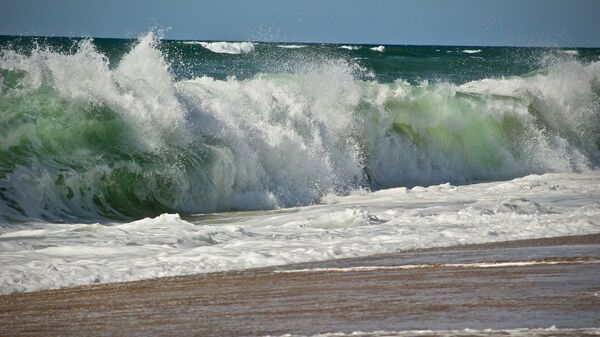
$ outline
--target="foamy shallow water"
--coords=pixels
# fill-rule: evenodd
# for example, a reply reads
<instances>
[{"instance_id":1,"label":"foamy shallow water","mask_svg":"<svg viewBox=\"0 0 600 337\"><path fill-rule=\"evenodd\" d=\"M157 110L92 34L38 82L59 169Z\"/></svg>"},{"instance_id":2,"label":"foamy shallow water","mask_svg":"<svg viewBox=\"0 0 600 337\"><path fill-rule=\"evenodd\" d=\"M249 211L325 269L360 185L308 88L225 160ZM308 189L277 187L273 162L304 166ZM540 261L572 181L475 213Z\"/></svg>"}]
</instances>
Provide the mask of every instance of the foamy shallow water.
<instances>
[{"instance_id":1,"label":"foamy shallow water","mask_svg":"<svg viewBox=\"0 0 600 337\"><path fill-rule=\"evenodd\" d=\"M525 328L498 330L496 329L474 329L452 330L419 330L397 331L375 331L369 332L357 331L349 333L340 332L326 333L313 335L310 337L402 337L425 336L437 336L441 337L458 336L472 337L517 336L586 336L595 336L600 335L600 328L567 329L552 327L546 328ZM279 337L307 337L309 336L287 334Z\"/></svg>"},{"instance_id":2,"label":"foamy shallow water","mask_svg":"<svg viewBox=\"0 0 600 337\"><path fill-rule=\"evenodd\" d=\"M393 252L410 249L569 235L600 233L600 171L584 173L531 175L509 181L457 186L445 184L428 187L396 188L371 192L357 192L347 197L327 196L318 205L280 210L213 214L182 217L176 214L168 214L127 223L69 224L27 223L0 229L0 294L99 283L127 281L157 277L242 269Z\"/></svg>"}]
</instances>

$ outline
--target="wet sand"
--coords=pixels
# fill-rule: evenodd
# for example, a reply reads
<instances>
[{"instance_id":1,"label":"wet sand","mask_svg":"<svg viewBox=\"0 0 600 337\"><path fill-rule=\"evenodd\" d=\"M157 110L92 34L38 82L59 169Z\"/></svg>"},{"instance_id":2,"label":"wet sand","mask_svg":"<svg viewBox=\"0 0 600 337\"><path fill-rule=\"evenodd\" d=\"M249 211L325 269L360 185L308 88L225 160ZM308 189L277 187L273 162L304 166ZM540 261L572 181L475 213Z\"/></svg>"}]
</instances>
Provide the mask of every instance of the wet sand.
<instances>
[{"instance_id":1,"label":"wet sand","mask_svg":"<svg viewBox=\"0 0 600 337\"><path fill-rule=\"evenodd\" d=\"M389 330L394 331L414 330L546 328L552 326L563 328L581 328L600 327L600 234L591 235L519 241L411 251L376 256L239 271L166 278L132 282L89 286L0 296L0 336L145 336L255 336L291 334L311 335L315 333Z\"/></svg>"}]
</instances>

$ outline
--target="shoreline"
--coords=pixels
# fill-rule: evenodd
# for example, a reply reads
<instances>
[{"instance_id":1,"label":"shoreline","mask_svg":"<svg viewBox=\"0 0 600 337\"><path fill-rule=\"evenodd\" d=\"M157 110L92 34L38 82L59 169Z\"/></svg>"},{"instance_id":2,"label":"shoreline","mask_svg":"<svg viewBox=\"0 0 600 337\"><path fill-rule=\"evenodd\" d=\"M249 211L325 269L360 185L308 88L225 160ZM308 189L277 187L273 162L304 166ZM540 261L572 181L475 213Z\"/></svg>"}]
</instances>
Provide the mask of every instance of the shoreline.
<instances>
[{"instance_id":1,"label":"shoreline","mask_svg":"<svg viewBox=\"0 0 600 337\"><path fill-rule=\"evenodd\" d=\"M577 235L515 240L436 247L422 248L402 250L392 253L385 253L356 257L351 257L319 261L302 262L283 265L211 272L159 277L129 281L100 283L38 290L21 292L16 292L5 294L0 294L0 298L7 296L51 292L64 290L87 289L92 290L98 288L109 287L132 284L142 282L165 281L191 277L191 278L222 274L234 274L254 272L279 272L294 269L321 268L358 265L365 264L369 265L379 261L384 261L390 259L397 260L410 255L440 252L457 252L471 250L480 250L514 248L530 248L550 246L571 245L581 245L600 244L600 233L595 234Z\"/></svg>"},{"instance_id":2,"label":"shoreline","mask_svg":"<svg viewBox=\"0 0 600 337\"><path fill-rule=\"evenodd\" d=\"M247 336L281 335L288 333L307 335L326 332L434 330L537 328L595 328L600 326L600 234L523 240L406 251L390 254L253 269L171 277L10 294L0 297L0 335L21 336L46 334L57 335L168 335ZM411 265L426 265L419 268L403 268Z\"/></svg>"}]
</instances>

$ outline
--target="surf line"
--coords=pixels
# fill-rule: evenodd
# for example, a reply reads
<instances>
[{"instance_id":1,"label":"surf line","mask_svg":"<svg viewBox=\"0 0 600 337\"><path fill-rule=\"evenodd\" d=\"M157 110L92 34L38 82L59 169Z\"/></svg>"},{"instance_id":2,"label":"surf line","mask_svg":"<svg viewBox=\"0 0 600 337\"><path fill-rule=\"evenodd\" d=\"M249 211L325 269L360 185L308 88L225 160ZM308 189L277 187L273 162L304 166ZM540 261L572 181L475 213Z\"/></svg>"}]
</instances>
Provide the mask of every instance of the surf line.
<instances>
[{"instance_id":1,"label":"surf line","mask_svg":"<svg viewBox=\"0 0 600 337\"><path fill-rule=\"evenodd\" d=\"M600 259L596 258L580 258L574 259L551 260L553 259L530 261L489 262L467 263L441 264L415 264L407 265L385 266L366 266L344 267L319 268L280 270L275 270L274 273L300 273L323 272L360 272L367 271L390 270L407 270L414 269L437 268L490 268L513 267L521 267L543 265L557 265L580 264L600 264Z\"/></svg>"}]
</instances>

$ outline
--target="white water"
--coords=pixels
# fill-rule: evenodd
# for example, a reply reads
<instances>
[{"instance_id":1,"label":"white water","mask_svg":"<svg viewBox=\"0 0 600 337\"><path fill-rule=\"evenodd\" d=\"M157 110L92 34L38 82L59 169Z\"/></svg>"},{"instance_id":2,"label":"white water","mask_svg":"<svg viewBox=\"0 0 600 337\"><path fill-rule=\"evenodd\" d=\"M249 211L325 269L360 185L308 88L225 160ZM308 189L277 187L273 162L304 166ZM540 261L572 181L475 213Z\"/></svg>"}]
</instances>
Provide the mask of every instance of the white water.
<instances>
[{"instance_id":1,"label":"white water","mask_svg":"<svg viewBox=\"0 0 600 337\"><path fill-rule=\"evenodd\" d=\"M324 199L324 204L278 211L230 213L201 216L185 220L173 213L123 224L29 224L21 228L4 229L0 239L0 293L28 291L103 282L125 281L164 276L279 265L301 262L360 256L420 248L569 235L600 233L600 171L583 174L556 174L534 175L509 181L460 186L446 184L428 187L402 188L383 190L374 193L358 192L346 197L329 196Z\"/></svg>"},{"instance_id":2,"label":"white water","mask_svg":"<svg viewBox=\"0 0 600 337\"><path fill-rule=\"evenodd\" d=\"M255 44L251 42L198 42L192 44L198 44L207 49L215 53L236 54L246 54L252 52L255 48ZM191 44L193 42L186 42Z\"/></svg>"},{"instance_id":3,"label":"white water","mask_svg":"<svg viewBox=\"0 0 600 337\"><path fill-rule=\"evenodd\" d=\"M35 91L44 83L51 83L60 96L76 105L104 105L119 114L134 135L134 143L122 144L136 151L158 151L169 146L193 150L207 139L212 140L207 146L214 158L210 163L187 170L171 162L162 163L149 174L166 174L173 180L167 195L156 190L142 191L136 197L163 200L171 208L188 212L203 212L232 209L265 209L309 204L329 193L345 194L366 186L377 188L505 179L532 173L586 171L597 165L600 155L595 143L599 119L596 89L599 85L600 61L586 64L570 61L554 64L542 72L525 77L484 79L459 86L449 83L412 85L402 80L390 83L360 80L361 68L342 59L298 65L295 72L286 74L261 74L246 80L218 80L208 77L174 81L163 56L156 46L158 42L151 34L143 38L112 70L105 56L95 50L91 41L83 41L75 54L61 54L45 50L36 50L31 57L9 52L0 59L3 69L21 70L27 73L24 86L14 89L16 96L23 91ZM14 199L30 217L49 217L45 210L52 207L69 209L74 203L62 205L52 177L58 175L56 164L41 165L34 167L19 167L1 184L15 195ZM62 169L66 184L73 191L92 189L77 204L93 208L92 194L103 194L101 176L112 173L113 167L100 165L84 172ZM9 130L1 145L6 148L21 141L30 131L31 143L40 144L33 124ZM138 162L118 164L138 174ZM531 107L541 113L544 127L536 125L541 120L531 115ZM507 120L516 120L511 129L499 125ZM520 127L524 130L515 136L505 133Z\"/></svg>"},{"instance_id":4,"label":"white water","mask_svg":"<svg viewBox=\"0 0 600 337\"><path fill-rule=\"evenodd\" d=\"M576 329L564 328L558 328L553 326L548 328L528 328L506 329L473 329L451 330L417 330L395 331L373 331L369 332L361 331L357 331L349 333L340 332L324 333L308 336L304 335L286 334L278 337L418 337L422 336L435 337L511 337L529 337L534 336L538 337L575 336L595 336L600 335L600 328L595 327L591 328L580 328Z\"/></svg>"},{"instance_id":5,"label":"white water","mask_svg":"<svg viewBox=\"0 0 600 337\"><path fill-rule=\"evenodd\" d=\"M292 44L290 45L286 44L284 45L277 45L278 48L291 49L299 49L304 48L307 46L305 45L296 45Z\"/></svg>"},{"instance_id":6,"label":"white water","mask_svg":"<svg viewBox=\"0 0 600 337\"><path fill-rule=\"evenodd\" d=\"M134 162L118 163L115 169L147 173L149 183L155 171L163 170L171 185L167 196L149 186L138 186L140 200L148 196L171 203L172 208L193 212L229 209L265 209L325 202L321 205L262 213L227 213L210 217L184 220L174 213L123 224L12 223L0 226L0 293L175 275L276 265L387 252L415 248L600 232L600 175L591 169L598 163L597 136L600 63L561 62L528 77L484 79L459 86L449 83L411 85L401 80L389 84L359 80L360 67L338 60L300 66L291 74L262 74L246 80L201 77L175 82L152 34L143 39L112 69L106 57L96 51L90 41L81 41L78 51L70 55L36 49L30 57L8 52L0 58L1 68L26 72L24 84L7 93L16 97L51 83L61 98L79 106L108 106L129 126L135 144L120 144L143 154L169 147L189 149L207 138L214 157L212 163L186 171L175 163L162 163L145 172ZM107 164L80 171L35 157L31 166L17 166L0 184L30 218L52 217L54 210L95 209L93 195L102 193L103 178L115 168ZM3 150L19 143L24 136L35 145L41 144L33 124L3 134ZM456 187L439 182L505 179L537 172L559 172L510 181ZM512 144L496 125L506 119L515 120L514 127L524 129L523 137ZM58 172L65 175L64 184L74 191L91 191L66 202L55 182ZM361 192L362 187L382 188L435 184L431 188L394 188L373 193ZM543 116L544 128L537 127L529 108L537 110ZM11 215L15 212L2 202L0 216ZM364 183L364 167L369 168L369 184ZM85 147L74 155L87 156Z\"/></svg>"},{"instance_id":7,"label":"white water","mask_svg":"<svg viewBox=\"0 0 600 337\"><path fill-rule=\"evenodd\" d=\"M483 50L479 49L466 49L461 51L464 53L469 54L476 54L481 52Z\"/></svg>"},{"instance_id":8,"label":"white water","mask_svg":"<svg viewBox=\"0 0 600 337\"><path fill-rule=\"evenodd\" d=\"M580 53L576 50L562 50L561 52L568 55L574 56L578 56L579 54Z\"/></svg>"},{"instance_id":9,"label":"white water","mask_svg":"<svg viewBox=\"0 0 600 337\"><path fill-rule=\"evenodd\" d=\"M555 261L521 261L501 262L479 263L465 263L443 264L412 264L388 266L367 266L345 267L314 268L304 269L293 269L275 270L276 273L290 274L301 273L332 272L340 273L374 271L401 270L438 268L494 268L517 267L549 265L557 265L566 264L570 265L575 264L591 264L591 265L600 263L600 259L583 259L579 260Z\"/></svg>"},{"instance_id":10,"label":"white water","mask_svg":"<svg viewBox=\"0 0 600 337\"><path fill-rule=\"evenodd\" d=\"M370 50L380 52L384 52L385 48L384 46L380 45L380 46L369 48Z\"/></svg>"},{"instance_id":11,"label":"white water","mask_svg":"<svg viewBox=\"0 0 600 337\"><path fill-rule=\"evenodd\" d=\"M358 46L343 45L338 48L349 50L358 50L362 47Z\"/></svg>"}]
</instances>

